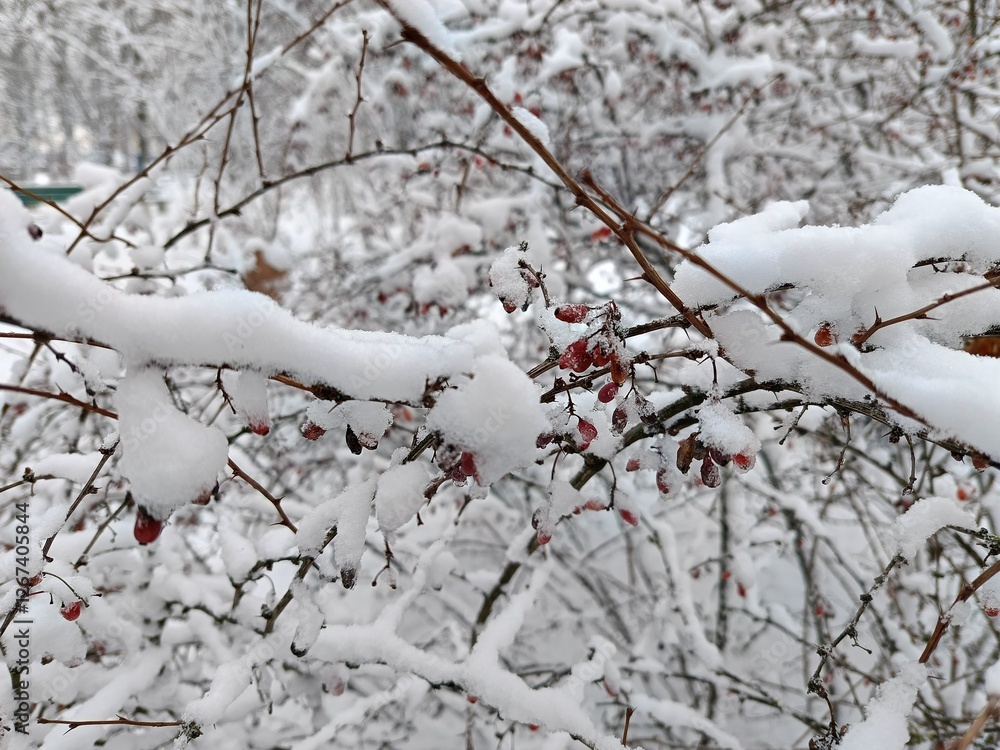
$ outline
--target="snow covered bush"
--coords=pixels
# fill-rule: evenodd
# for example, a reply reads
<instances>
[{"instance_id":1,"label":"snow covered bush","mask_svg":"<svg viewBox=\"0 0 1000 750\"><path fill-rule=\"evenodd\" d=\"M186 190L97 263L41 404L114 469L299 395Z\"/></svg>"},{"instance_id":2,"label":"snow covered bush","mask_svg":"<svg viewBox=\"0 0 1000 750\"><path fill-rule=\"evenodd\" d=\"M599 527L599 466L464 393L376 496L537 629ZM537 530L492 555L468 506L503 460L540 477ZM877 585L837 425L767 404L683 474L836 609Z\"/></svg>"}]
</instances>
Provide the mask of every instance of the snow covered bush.
<instances>
[{"instance_id":1,"label":"snow covered bush","mask_svg":"<svg viewBox=\"0 0 1000 750\"><path fill-rule=\"evenodd\" d=\"M80 3L49 20L42 4L15 2L10 21L20 45L5 54L0 126L0 178L17 187L40 166L85 188L65 204L25 209L10 191L0 192L0 568L0 643L12 680L0 685L0 743L13 747L423 748L484 747L964 748L996 742L989 719L1000 701L1000 596L997 525L1000 230L995 88L995 16L947 4L429 0L163 5ZM199 73L189 87L161 71L168 62ZM16 85L37 77L40 102Z\"/></svg>"}]
</instances>

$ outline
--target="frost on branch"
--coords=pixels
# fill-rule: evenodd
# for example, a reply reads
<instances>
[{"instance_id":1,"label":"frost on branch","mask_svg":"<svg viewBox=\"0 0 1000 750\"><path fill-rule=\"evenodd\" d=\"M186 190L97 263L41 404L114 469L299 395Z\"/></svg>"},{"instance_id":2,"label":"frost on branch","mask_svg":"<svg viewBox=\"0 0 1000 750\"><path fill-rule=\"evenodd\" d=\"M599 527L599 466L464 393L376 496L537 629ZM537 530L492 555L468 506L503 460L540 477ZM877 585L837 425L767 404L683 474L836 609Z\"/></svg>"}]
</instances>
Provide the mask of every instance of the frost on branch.
<instances>
[{"instance_id":1,"label":"frost on branch","mask_svg":"<svg viewBox=\"0 0 1000 750\"><path fill-rule=\"evenodd\" d=\"M227 462L228 444L223 433L214 427L209 427L178 410L174 404L160 372L148 368L130 372L119 382L116 401L118 408L122 456L120 463L122 474L128 479L137 502L155 520L165 520L173 511L211 491Z\"/></svg>"}]
</instances>

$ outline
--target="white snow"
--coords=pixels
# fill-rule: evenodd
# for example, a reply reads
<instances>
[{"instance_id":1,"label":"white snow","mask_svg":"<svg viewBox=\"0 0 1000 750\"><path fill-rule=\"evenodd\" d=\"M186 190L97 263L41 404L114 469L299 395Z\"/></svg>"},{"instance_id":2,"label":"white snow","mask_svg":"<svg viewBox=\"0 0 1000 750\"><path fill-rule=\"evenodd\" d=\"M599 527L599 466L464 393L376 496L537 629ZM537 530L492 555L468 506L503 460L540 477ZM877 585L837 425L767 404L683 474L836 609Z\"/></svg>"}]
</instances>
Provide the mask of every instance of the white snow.
<instances>
[{"instance_id":1,"label":"white snow","mask_svg":"<svg viewBox=\"0 0 1000 750\"><path fill-rule=\"evenodd\" d=\"M437 48L449 56L457 60L461 60L461 55L456 45L454 37L444 25L438 16L434 8L428 0L387 0L388 5L399 20L425 37Z\"/></svg>"},{"instance_id":2,"label":"white snow","mask_svg":"<svg viewBox=\"0 0 1000 750\"><path fill-rule=\"evenodd\" d=\"M427 417L427 428L442 432L445 441L474 454L481 484L488 485L510 472L533 463L537 453L536 438L547 430L549 423L540 404L538 386L510 361L495 355L479 357L465 382L453 382L459 387L445 390Z\"/></svg>"},{"instance_id":3,"label":"white snow","mask_svg":"<svg viewBox=\"0 0 1000 750\"><path fill-rule=\"evenodd\" d=\"M31 217L10 191L0 191L0 293L7 315L32 328L69 338L81 337L101 342L119 351L128 363L167 365L222 365L265 372L284 372L305 382L326 384L357 398L383 398L402 401L420 401L427 382L467 368L471 359L469 347L455 340L436 336L413 338L394 333L325 329L299 321L264 295L240 290L225 290L174 297L129 295L101 281L56 251L35 245L26 232Z\"/></svg>"},{"instance_id":4,"label":"white snow","mask_svg":"<svg viewBox=\"0 0 1000 750\"><path fill-rule=\"evenodd\" d=\"M538 140L547 148L550 144L550 137L549 130L545 123L531 112L523 107L515 107L510 111L516 120L522 125Z\"/></svg>"},{"instance_id":5,"label":"white snow","mask_svg":"<svg viewBox=\"0 0 1000 750\"><path fill-rule=\"evenodd\" d=\"M375 500L376 514L380 529L385 533L392 533L415 516L425 501L423 493L430 480L430 474L423 463L412 462L390 468L379 477Z\"/></svg>"},{"instance_id":6,"label":"white snow","mask_svg":"<svg viewBox=\"0 0 1000 750\"><path fill-rule=\"evenodd\" d=\"M228 455L228 444L224 434L217 428L207 426L178 410L172 400L161 373L154 369L131 369L119 383L116 398L122 454L119 464L122 473L129 481L137 502L153 517L162 520L182 505L192 502L215 485L218 475L225 467Z\"/></svg>"},{"instance_id":7,"label":"white snow","mask_svg":"<svg viewBox=\"0 0 1000 750\"><path fill-rule=\"evenodd\" d=\"M916 700L919 690L927 680L928 674L925 665L911 663L903 666L896 676L879 686L875 696L866 707L866 717L864 721L851 727L839 746L840 750L870 750L875 747L881 750L902 750L909 743L910 735L907 724L907 718Z\"/></svg>"},{"instance_id":8,"label":"white snow","mask_svg":"<svg viewBox=\"0 0 1000 750\"><path fill-rule=\"evenodd\" d=\"M896 523L895 534L898 553L908 560L912 560L924 542L942 528L950 525L973 530L979 528L975 518L960 506L956 500L940 497L929 497L916 501Z\"/></svg>"}]
</instances>

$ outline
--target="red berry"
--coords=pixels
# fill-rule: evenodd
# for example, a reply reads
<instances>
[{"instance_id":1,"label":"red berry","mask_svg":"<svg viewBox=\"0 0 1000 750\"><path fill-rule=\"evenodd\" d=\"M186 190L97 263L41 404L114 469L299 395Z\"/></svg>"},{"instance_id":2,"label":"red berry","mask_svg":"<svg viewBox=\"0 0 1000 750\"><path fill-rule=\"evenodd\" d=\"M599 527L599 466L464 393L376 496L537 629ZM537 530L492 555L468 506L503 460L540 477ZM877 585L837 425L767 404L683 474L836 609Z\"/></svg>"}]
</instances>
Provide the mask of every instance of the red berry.
<instances>
[{"instance_id":1,"label":"red berry","mask_svg":"<svg viewBox=\"0 0 1000 750\"><path fill-rule=\"evenodd\" d=\"M157 539L162 530L163 522L154 518L147 513L145 509L139 506L136 517L134 528L134 537L142 546L151 543Z\"/></svg>"},{"instance_id":2,"label":"red berry","mask_svg":"<svg viewBox=\"0 0 1000 750\"><path fill-rule=\"evenodd\" d=\"M701 465L701 480L706 487L713 488L718 487L721 482L721 476L718 467L709 456L706 456Z\"/></svg>"},{"instance_id":3,"label":"red berry","mask_svg":"<svg viewBox=\"0 0 1000 750\"><path fill-rule=\"evenodd\" d=\"M825 614L825 609L823 605L819 604L814 608L814 613L816 617L823 617Z\"/></svg>"},{"instance_id":4,"label":"red berry","mask_svg":"<svg viewBox=\"0 0 1000 750\"><path fill-rule=\"evenodd\" d=\"M543 433L537 437L536 442L536 448L542 449L548 446L555 438L555 434L551 433Z\"/></svg>"},{"instance_id":5,"label":"red berry","mask_svg":"<svg viewBox=\"0 0 1000 750\"><path fill-rule=\"evenodd\" d=\"M828 347L835 343L836 339L829 325L823 324L817 331L814 336L814 340L817 345L821 347Z\"/></svg>"},{"instance_id":6,"label":"red berry","mask_svg":"<svg viewBox=\"0 0 1000 750\"><path fill-rule=\"evenodd\" d=\"M539 725L535 724L529 724L528 727L530 731L534 732L538 731L539 727Z\"/></svg>"},{"instance_id":7,"label":"red berry","mask_svg":"<svg viewBox=\"0 0 1000 750\"><path fill-rule=\"evenodd\" d=\"M478 698L475 696L470 694L466 696L467 702L471 704L474 704L478 702Z\"/></svg>"},{"instance_id":8,"label":"red berry","mask_svg":"<svg viewBox=\"0 0 1000 750\"><path fill-rule=\"evenodd\" d=\"M265 436L269 433L270 425L264 422L251 422L249 426L252 432L261 436Z\"/></svg>"},{"instance_id":9,"label":"red berry","mask_svg":"<svg viewBox=\"0 0 1000 750\"><path fill-rule=\"evenodd\" d=\"M591 310L587 305L579 304L568 304L556 308L554 315L559 320L568 323L578 323L584 321Z\"/></svg>"},{"instance_id":10,"label":"red berry","mask_svg":"<svg viewBox=\"0 0 1000 750\"><path fill-rule=\"evenodd\" d=\"M596 499L591 499L586 502L584 507L589 510L596 511L602 511L607 509L607 505L603 501Z\"/></svg>"},{"instance_id":11,"label":"red berry","mask_svg":"<svg viewBox=\"0 0 1000 750\"><path fill-rule=\"evenodd\" d=\"M594 231L591 236L591 240L594 242L598 242L601 240L610 238L611 234L611 230L605 226Z\"/></svg>"},{"instance_id":12,"label":"red berry","mask_svg":"<svg viewBox=\"0 0 1000 750\"><path fill-rule=\"evenodd\" d=\"M537 531L537 540L540 545L544 545L550 542L552 537L551 529L541 529Z\"/></svg>"},{"instance_id":13,"label":"red berry","mask_svg":"<svg viewBox=\"0 0 1000 750\"><path fill-rule=\"evenodd\" d=\"M628 414L624 406L625 405L619 405L614 411L612 417L612 431L616 434L620 434L624 431L628 424Z\"/></svg>"},{"instance_id":14,"label":"red berry","mask_svg":"<svg viewBox=\"0 0 1000 750\"><path fill-rule=\"evenodd\" d=\"M984 471L989 465L989 461L985 457L978 455L974 455L972 458L972 464L975 469L980 472Z\"/></svg>"},{"instance_id":15,"label":"red berry","mask_svg":"<svg viewBox=\"0 0 1000 750\"><path fill-rule=\"evenodd\" d=\"M741 583L737 583L737 593L741 598L746 596L746 587Z\"/></svg>"},{"instance_id":16,"label":"red berry","mask_svg":"<svg viewBox=\"0 0 1000 750\"><path fill-rule=\"evenodd\" d=\"M618 392L619 387L616 383L611 382L604 385L600 390L597 397L600 402L605 403L613 402Z\"/></svg>"},{"instance_id":17,"label":"red berry","mask_svg":"<svg viewBox=\"0 0 1000 750\"><path fill-rule=\"evenodd\" d=\"M665 495L670 494L671 490L670 481L670 474L665 468L661 468L657 471L656 478L656 482L658 490Z\"/></svg>"},{"instance_id":18,"label":"red berry","mask_svg":"<svg viewBox=\"0 0 1000 750\"><path fill-rule=\"evenodd\" d=\"M983 610L988 616L993 617L1000 615L1000 607L987 607Z\"/></svg>"},{"instance_id":19,"label":"red berry","mask_svg":"<svg viewBox=\"0 0 1000 750\"><path fill-rule=\"evenodd\" d=\"M733 459L733 463L736 469L740 473L744 473L749 471L755 466L756 460L756 453L744 452L736 455Z\"/></svg>"},{"instance_id":20,"label":"red berry","mask_svg":"<svg viewBox=\"0 0 1000 750\"><path fill-rule=\"evenodd\" d=\"M721 580L726 581L730 579L732 575L731 571L727 569L726 569L721 572L720 578L721 576Z\"/></svg>"},{"instance_id":21,"label":"red berry","mask_svg":"<svg viewBox=\"0 0 1000 750\"><path fill-rule=\"evenodd\" d=\"M461 455L460 466L462 473L475 479L477 483L482 484L479 473L474 454L470 452L464 452Z\"/></svg>"},{"instance_id":22,"label":"red berry","mask_svg":"<svg viewBox=\"0 0 1000 750\"><path fill-rule=\"evenodd\" d=\"M626 465L626 472L633 472L639 470L641 467L641 461L637 458L634 457L629 459Z\"/></svg>"},{"instance_id":23,"label":"red berry","mask_svg":"<svg viewBox=\"0 0 1000 750\"><path fill-rule=\"evenodd\" d=\"M597 428L588 420L581 418L578 423L578 429L581 439L578 445L580 450L586 450L592 441L597 437L598 433Z\"/></svg>"},{"instance_id":24,"label":"red berry","mask_svg":"<svg viewBox=\"0 0 1000 750\"><path fill-rule=\"evenodd\" d=\"M629 368L617 357L615 356L611 358L611 376L613 381L619 385L624 384L628 377L629 373Z\"/></svg>"},{"instance_id":25,"label":"red berry","mask_svg":"<svg viewBox=\"0 0 1000 750\"><path fill-rule=\"evenodd\" d=\"M963 501L968 500L972 494L971 490L968 486L962 485L957 488L956 495L958 500Z\"/></svg>"},{"instance_id":26,"label":"red berry","mask_svg":"<svg viewBox=\"0 0 1000 750\"><path fill-rule=\"evenodd\" d=\"M310 421L306 421L301 428L302 435L308 440L313 441L317 440L325 434L326 430L320 426Z\"/></svg>"},{"instance_id":27,"label":"red berry","mask_svg":"<svg viewBox=\"0 0 1000 750\"><path fill-rule=\"evenodd\" d=\"M620 508L618 512L623 521L632 526L637 526L639 522L637 514L633 511L629 509L624 509Z\"/></svg>"},{"instance_id":28,"label":"red berry","mask_svg":"<svg viewBox=\"0 0 1000 750\"><path fill-rule=\"evenodd\" d=\"M593 351L593 364L598 367L603 367L611 361L611 358L602 345L598 344Z\"/></svg>"},{"instance_id":29,"label":"red berry","mask_svg":"<svg viewBox=\"0 0 1000 750\"><path fill-rule=\"evenodd\" d=\"M504 299L500 301L502 301L503 307L506 313L510 314L514 312L518 309L518 305L508 300Z\"/></svg>"},{"instance_id":30,"label":"red berry","mask_svg":"<svg viewBox=\"0 0 1000 750\"><path fill-rule=\"evenodd\" d=\"M559 366L563 369L572 369L574 372L581 373L587 370L593 363L593 357L588 350L589 344L586 339L581 339L570 344L559 359Z\"/></svg>"},{"instance_id":31,"label":"red berry","mask_svg":"<svg viewBox=\"0 0 1000 750\"><path fill-rule=\"evenodd\" d=\"M78 600L64 606L60 609L60 613L65 620L74 621L78 619L81 613L81 602Z\"/></svg>"}]
</instances>

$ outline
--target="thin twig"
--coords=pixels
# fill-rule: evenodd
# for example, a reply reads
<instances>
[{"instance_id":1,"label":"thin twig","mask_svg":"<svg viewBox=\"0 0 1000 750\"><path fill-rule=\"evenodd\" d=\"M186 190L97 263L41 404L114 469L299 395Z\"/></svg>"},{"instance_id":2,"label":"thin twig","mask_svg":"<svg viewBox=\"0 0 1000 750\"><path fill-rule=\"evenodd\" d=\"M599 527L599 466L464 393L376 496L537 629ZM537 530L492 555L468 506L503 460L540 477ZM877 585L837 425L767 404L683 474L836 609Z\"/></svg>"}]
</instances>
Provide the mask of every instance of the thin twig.
<instances>
[{"instance_id":1,"label":"thin twig","mask_svg":"<svg viewBox=\"0 0 1000 750\"><path fill-rule=\"evenodd\" d=\"M356 118L361 104L363 100L361 83L365 62L366 54L370 38L366 29L362 29L362 45L358 69L355 75L356 83L356 99L353 107L348 116L349 122L349 136L347 150L345 157L346 161L351 161L353 152L354 141L356 129Z\"/></svg>"}]
</instances>

